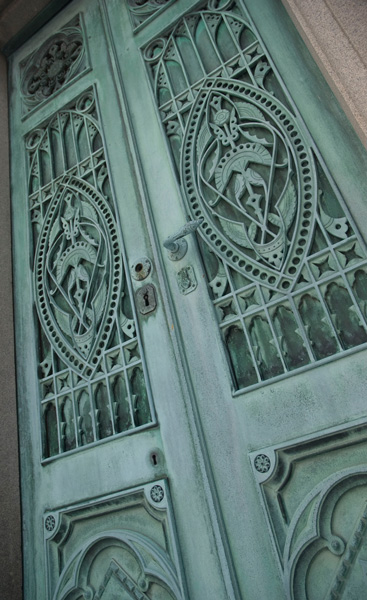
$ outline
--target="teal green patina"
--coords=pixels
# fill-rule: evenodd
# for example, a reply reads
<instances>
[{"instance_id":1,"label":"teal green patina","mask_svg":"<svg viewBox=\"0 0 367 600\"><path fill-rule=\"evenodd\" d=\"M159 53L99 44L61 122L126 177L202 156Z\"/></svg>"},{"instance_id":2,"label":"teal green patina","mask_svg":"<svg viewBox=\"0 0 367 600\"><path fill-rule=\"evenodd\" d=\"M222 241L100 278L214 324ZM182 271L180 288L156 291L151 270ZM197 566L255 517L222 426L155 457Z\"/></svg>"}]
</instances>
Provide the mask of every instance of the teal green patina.
<instances>
[{"instance_id":1,"label":"teal green patina","mask_svg":"<svg viewBox=\"0 0 367 600\"><path fill-rule=\"evenodd\" d=\"M26 600L144 600L283 600L360 599L365 590L366 555L366 471L365 374L367 278L365 246L349 212L357 217L365 199L367 158L335 100L277 0L211 0L201 3L183 0L75 0L11 56L12 90L14 272L17 316L17 358L24 531L24 587Z\"/></svg>"}]
</instances>

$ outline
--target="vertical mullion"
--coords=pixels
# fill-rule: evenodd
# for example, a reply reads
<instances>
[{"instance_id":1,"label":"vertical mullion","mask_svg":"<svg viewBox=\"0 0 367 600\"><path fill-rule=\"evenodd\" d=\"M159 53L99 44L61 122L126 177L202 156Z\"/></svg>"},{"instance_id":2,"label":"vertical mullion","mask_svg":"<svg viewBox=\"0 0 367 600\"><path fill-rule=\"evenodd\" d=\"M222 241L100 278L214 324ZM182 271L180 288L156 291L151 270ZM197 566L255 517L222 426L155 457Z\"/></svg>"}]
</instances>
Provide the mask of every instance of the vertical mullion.
<instances>
[{"instance_id":1,"label":"vertical mullion","mask_svg":"<svg viewBox=\"0 0 367 600\"><path fill-rule=\"evenodd\" d=\"M336 276L338 275L341 277L350 296L354 307L362 324L363 328L367 331L366 321L364 316L356 299L353 291L350 285L343 267L340 264L334 247L330 243L329 250L336 264L339 268L337 273L336 271ZM324 235L326 240L328 241L328 237L325 231L324 227L320 220L319 225Z\"/></svg>"},{"instance_id":2,"label":"vertical mullion","mask_svg":"<svg viewBox=\"0 0 367 600\"><path fill-rule=\"evenodd\" d=\"M100 438L98 433L97 435L96 416L96 408L94 400L93 390L93 386L92 382L89 381L87 387L88 391L91 410L91 415L92 425L93 429L94 441L98 441Z\"/></svg>"},{"instance_id":3,"label":"vertical mullion","mask_svg":"<svg viewBox=\"0 0 367 600\"><path fill-rule=\"evenodd\" d=\"M186 20L183 22L185 23L185 27L192 45L194 52L199 63L203 73L203 77L205 77L207 73L196 46L196 44Z\"/></svg>"},{"instance_id":4,"label":"vertical mullion","mask_svg":"<svg viewBox=\"0 0 367 600\"><path fill-rule=\"evenodd\" d=\"M228 22L228 19L226 14L223 14L222 18L225 23L233 42L236 47L239 54L241 55L243 50L239 44ZM230 60L232 60L236 58L236 55L231 58ZM244 27L246 26L244 23Z\"/></svg>"},{"instance_id":5,"label":"vertical mullion","mask_svg":"<svg viewBox=\"0 0 367 600\"><path fill-rule=\"evenodd\" d=\"M64 169L64 173L66 173L67 169L67 165L66 152L64 134L60 117L60 112L57 113L59 127L60 135L60 144L62 152L63 161Z\"/></svg>"},{"instance_id":6,"label":"vertical mullion","mask_svg":"<svg viewBox=\"0 0 367 600\"><path fill-rule=\"evenodd\" d=\"M301 319L294 300L294 296L290 294L289 298L289 302L291 306L293 314L296 320L298 327L302 334L302 338L310 360L311 362L315 362L315 357L312 351L312 349L307 336L306 331Z\"/></svg>"},{"instance_id":7,"label":"vertical mullion","mask_svg":"<svg viewBox=\"0 0 367 600\"><path fill-rule=\"evenodd\" d=\"M56 177L55 170L53 153L52 148L52 141L51 128L52 122L48 125L47 130L47 135L49 151L50 172L50 183L54 181Z\"/></svg>"},{"instance_id":8,"label":"vertical mullion","mask_svg":"<svg viewBox=\"0 0 367 600\"><path fill-rule=\"evenodd\" d=\"M287 368L278 340L268 308L264 299L262 291L261 286L258 286L258 290L261 298L262 300L263 309L267 318L273 337L277 350L283 366L284 372L288 372L288 368Z\"/></svg>"},{"instance_id":9,"label":"vertical mullion","mask_svg":"<svg viewBox=\"0 0 367 600\"><path fill-rule=\"evenodd\" d=\"M80 156L75 129L74 122L74 111L70 111L71 127L73 141L75 153L76 161L76 165L79 177L81 176L80 169Z\"/></svg>"},{"instance_id":10,"label":"vertical mullion","mask_svg":"<svg viewBox=\"0 0 367 600\"><path fill-rule=\"evenodd\" d=\"M234 288L229 268L226 263L222 262L226 273L230 288L232 297L233 297L239 318L243 329L244 335L246 340L256 373L259 382L261 382L262 378L258 367L256 358L254 354L251 341L246 326L245 322L245 318L242 312L241 308L239 304L238 297Z\"/></svg>"},{"instance_id":11,"label":"vertical mullion","mask_svg":"<svg viewBox=\"0 0 367 600\"><path fill-rule=\"evenodd\" d=\"M76 402L74 386L70 386L70 391L73 409L74 421L74 428L76 444L76 448L79 448L81 444L80 445L79 437L78 432L79 434L78 420L76 406ZM69 374L70 378L72 377L69 369Z\"/></svg>"},{"instance_id":12,"label":"vertical mullion","mask_svg":"<svg viewBox=\"0 0 367 600\"><path fill-rule=\"evenodd\" d=\"M230 77L226 67L225 65L225 61L222 57L217 47L217 45L208 26L206 22L206 19L201 14L201 18L204 23L204 26L207 32L208 36L216 55L217 55L218 59L219 59L221 68L224 69L227 77Z\"/></svg>"},{"instance_id":13,"label":"vertical mullion","mask_svg":"<svg viewBox=\"0 0 367 600\"><path fill-rule=\"evenodd\" d=\"M188 79L185 66L183 62L181 54L176 43L176 41L175 37L172 37L172 43L175 49L175 50L180 62L180 66L182 70L186 84L187 87L185 91L190 90L191 86L191 85ZM180 92L180 94L182 93L186 93L184 92Z\"/></svg>"}]
</instances>

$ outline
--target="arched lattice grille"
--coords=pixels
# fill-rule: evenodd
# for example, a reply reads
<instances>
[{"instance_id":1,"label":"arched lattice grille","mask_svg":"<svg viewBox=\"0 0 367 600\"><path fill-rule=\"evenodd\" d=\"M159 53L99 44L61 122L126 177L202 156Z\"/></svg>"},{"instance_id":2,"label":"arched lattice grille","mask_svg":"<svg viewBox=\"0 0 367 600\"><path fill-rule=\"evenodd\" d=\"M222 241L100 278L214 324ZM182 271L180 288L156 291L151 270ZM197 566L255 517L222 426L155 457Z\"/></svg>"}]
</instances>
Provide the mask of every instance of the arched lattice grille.
<instances>
[{"instance_id":1,"label":"arched lattice grille","mask_svg":"<svg viewBox=\"0 0 367 600\"><path fill-rule=\"evenodd\" d=\"M342 205L342 200L332 181L317 159L311 139L278 77L260 39L235 1L220 2L210 1L205 9L190 14L180 20L171 31L149 43L143 52L162 122L181 184L186 205L192 218L203 217L200 244L220 327L237 389L259 385L264 381L330 358L367 342L367 286L366 253Z\"/></svg>"},{"instance_id":2,"label":"arched lattice grille","mask_svg":"<svg viewBox=\"0 0 367 600\"><path fill-rule=\"evenodd\" d=\"M25 142L28 156L28 187L33 243L35 300L38 317L39 372L41 392L41 410L43 434L43 457L47 458L147 425L152 421L152 410L146 386L141 346L137 334L123 262L121 241L113 203L105 154L99 128L94 91L90 90L81 95L73 104L58 112L46 123L28 135Z\"/></svg>"}]
</instances>

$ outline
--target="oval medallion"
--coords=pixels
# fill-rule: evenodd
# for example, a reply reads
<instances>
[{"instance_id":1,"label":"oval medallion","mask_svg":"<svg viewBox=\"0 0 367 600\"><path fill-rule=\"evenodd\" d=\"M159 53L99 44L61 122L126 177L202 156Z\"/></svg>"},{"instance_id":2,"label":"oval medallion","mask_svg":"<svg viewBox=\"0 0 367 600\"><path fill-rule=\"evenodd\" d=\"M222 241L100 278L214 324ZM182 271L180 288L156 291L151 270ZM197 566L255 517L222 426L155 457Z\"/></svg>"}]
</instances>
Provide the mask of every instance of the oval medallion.
<instances>
[{"instance_id":1,"label":"oval medallion","mask_svg":"<svg viewBox=\"0 0 367 600\"><path fill-rule=\"evenodd\" d=\"M120 249L114 216L104 197L90 185L78 177L65 177L57 188L50 203L39 239L35 259L35 294L38 313L44 330L52 346L63 361L81 374L91 375L100 360L104 349L108 341L121 292L123 274Z\"/></svg>"},{"instance_id":2,"label":"oval medallion","mask_svg":"<svg viewBox=\"0 0 367 600\"><path fill-rule=\"evenodd\" d=\"M198 94L190 115L183 144L181 175L192 219L204 218L200 233L213 250L228 264L250 279L283 291L290 289L300 268L309 245L316 212L317 189L315 169L310 149L293 115L274 96L236 80L208 79Z\"/></svg>"}]
</instances>

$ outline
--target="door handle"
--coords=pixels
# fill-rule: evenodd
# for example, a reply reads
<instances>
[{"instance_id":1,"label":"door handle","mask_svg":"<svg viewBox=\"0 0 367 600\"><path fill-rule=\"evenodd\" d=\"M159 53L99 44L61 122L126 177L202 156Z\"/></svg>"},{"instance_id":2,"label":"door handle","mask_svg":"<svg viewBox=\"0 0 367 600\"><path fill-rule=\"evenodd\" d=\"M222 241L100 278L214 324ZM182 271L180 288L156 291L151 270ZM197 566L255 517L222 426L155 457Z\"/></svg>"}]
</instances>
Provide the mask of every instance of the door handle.
<instances>
[{"instance_id":1,"label":"door handle","mask_svg":"<svg viewBox=\"0 0 367 600\"><path fill-rule=\"evenodd\" d=\"M173 261L177 261L184 257L187 251L188 246L187 242L184 238L190 233L194 233L197 229L202 223L204 219L203 217L198 218L200 219L189 221L174 234L170 236L163 242L163 246L168 250L168 255L169 259Z\"/></svg>"}]
</instances>

